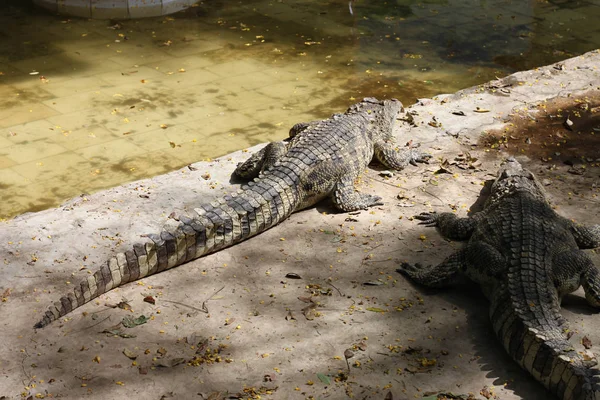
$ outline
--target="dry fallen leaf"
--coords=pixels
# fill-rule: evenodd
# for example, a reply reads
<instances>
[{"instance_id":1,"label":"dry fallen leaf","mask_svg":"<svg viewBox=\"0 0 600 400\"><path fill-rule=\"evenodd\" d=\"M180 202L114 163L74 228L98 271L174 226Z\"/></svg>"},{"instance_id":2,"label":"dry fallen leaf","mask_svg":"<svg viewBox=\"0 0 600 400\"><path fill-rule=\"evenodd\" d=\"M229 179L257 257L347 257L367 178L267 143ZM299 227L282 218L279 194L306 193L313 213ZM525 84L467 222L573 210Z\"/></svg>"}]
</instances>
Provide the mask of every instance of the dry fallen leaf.
<instances>
[{"instance_id":1,"label":"dry fallen leaf","mask_svg":"<svg viewBox=\"0 0 600 400\"><path fill-rule=\"evenodd\" d=\"M302 312L306 319L310 321L314 320L316 316L316 312L315 310L317 306L318 305L313 303L306 307L302 309Z\"/></svg>"},{"instance_id":2,"label":"dry fallen leaf","mask_svg":"<svg viewBox=\"0 0 600 400\"><path fill-rule=\"evenodd\" d=\"M344 357L347 359L349 359L353 357L354 357L354 352L350 349L346 349L344 353Z\"/></svg>"},{"instance_id":3,"label":"dry fallen leaf","mask_svg":"<svg viewBox=\"0 0 600 400\"><path fill-rule=\"evenodd\" d=\"M132 360L135 360L138 356L137 354L132 351L131 351L126 348L123 350L123 354L127 357Z\"/></svg>"}]
</instances>

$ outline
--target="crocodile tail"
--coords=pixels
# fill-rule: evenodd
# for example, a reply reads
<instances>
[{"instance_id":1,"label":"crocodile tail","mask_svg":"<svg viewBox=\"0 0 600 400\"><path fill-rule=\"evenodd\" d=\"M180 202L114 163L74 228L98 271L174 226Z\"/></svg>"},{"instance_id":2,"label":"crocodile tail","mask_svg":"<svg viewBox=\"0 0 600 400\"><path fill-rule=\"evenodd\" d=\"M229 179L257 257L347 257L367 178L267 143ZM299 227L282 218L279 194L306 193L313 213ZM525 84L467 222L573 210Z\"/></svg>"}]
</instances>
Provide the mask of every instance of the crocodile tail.
<instances>
[{"instance_id":1,"label":"crocodile tail","mask_svg":"<svg viewBox=\"0 0 600 400\"><path fill-rule=\"evenodd\" d=\"M591 366L573 347L566 338L566 320L555 310L559 308L548 307L538 313L531 310L536 306L524 300L515 302L514 296L510 296L508 289L500 289L492 303L490 313L494 331L511 357L551 392L561 399L568 400L600 400L600 370Z\"/></svg>"},{"instance_id":2,"label":"crocodile tail","mask_svg":"<svg viewBox=\"0 0 600 400\"><path fill-rule=\"evenodd\" d=\"M146 242L135 244L132 249L119 253L112 257L96 271L81 282L72 291L50 306L42 318L33 328L42 328L91 300L117 287L180 265L197 258L235 244L266 230L287 218L299 204L297 187L275 177L263 177L251 182L236 193L195 209L193 215L179 217L177 221L171 221L160 234L148 234Z\"/></svg>"}]
</instances>

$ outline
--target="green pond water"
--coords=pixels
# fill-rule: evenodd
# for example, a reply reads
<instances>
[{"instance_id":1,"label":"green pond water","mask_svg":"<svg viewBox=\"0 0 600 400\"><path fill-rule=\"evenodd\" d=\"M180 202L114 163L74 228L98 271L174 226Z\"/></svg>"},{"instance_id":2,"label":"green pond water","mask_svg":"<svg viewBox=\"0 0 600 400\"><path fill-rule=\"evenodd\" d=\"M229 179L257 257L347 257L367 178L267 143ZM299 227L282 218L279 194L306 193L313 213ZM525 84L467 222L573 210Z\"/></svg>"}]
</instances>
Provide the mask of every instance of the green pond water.
<instances>
[{"instance_id":1,"label":"green pond water","mask_svg":"<svg viewBox=\"0 0 600 400\"><path fill-rule=\"evenodd\" d=\"M54 206L72 197L173 170L190 163L287 136L288 129L297 122L323 118L342 111L362 97L397 98L409 105L417 99L452 92L515 72L559 61L600 47L600 1L292 1L205 1L183 12L164 17L129 21L98 21L50 15L27 2L12 0L0 5L0 177L1 219Z\"/></svg>"}]
</instances>

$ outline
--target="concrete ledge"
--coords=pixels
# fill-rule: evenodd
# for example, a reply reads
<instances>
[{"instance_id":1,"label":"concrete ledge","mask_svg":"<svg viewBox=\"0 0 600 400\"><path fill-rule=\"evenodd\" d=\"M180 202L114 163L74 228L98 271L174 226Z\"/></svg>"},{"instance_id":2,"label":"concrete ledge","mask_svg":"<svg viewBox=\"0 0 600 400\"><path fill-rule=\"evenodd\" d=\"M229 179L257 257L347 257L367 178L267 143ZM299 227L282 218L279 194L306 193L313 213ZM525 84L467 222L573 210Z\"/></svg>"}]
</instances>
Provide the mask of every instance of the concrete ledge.
<instances>
[{"instance_id":1,"label":"concrete ledge","mask_svg":"<svg viewBox=\"0 0 600 400\"><path fill-rule=\"evenodd\" d=\"M163 13L163 0L129 0L129 4L128 9L130 18L134 19L137 18L152 17L169 14L167 13ZM176 11L181 10L181 8L177 10Z\"/></svg>"},{"instance_id":2,"label":"concrete ledge","mask_svg":"<svg viewBox=\"0 0 600 400\"><path fill-rule=\"evenodd\" d=\"M71 0L59 0L57 3L58 7L57 11L59 14L87 18L92 18L92 5L89 1Z\"/></svg>"},{"instance_id":3,"label":"concrete ledge","mask_svg":"<svg viewBox=\"0 0 600 400\"><path fill-rule=\"evenodd\" d=\"M560 99L584 99L584 95L600 88L600 53L596 51L553 65L522 72L453 94L422 100L407 108L408 116L395 127L398 143L419 142L435 156L429 165L410 167L388 179L372 167L361 177L360 191L383 196L386 205L352 215L333 211L326 203L295 214L276 227L241 244L112 291L37 333L31 328L49 304L117 252L129 248L144 233L158 231L172 212L181 213L239 188L228 179L237 162L249 156L240 151L211 162L200 162L181 170L73 199L59 208L27 214L1 224L0 243L3 264L0 270L0 355L0 394L13 398L28 397L106 399L168 397L188 399L254 391L265 399L334 398L384 398L391 391L394 399L421 398L426 392L480 393L486 386L502 400L552 398L508 356L491 332L487 302L478 290L466 287L429 292L410 283L394 272L399 262L439 263L460 244L446 242L433 230L419 225L409 217L424 211L451 211L464 216L479 196L483 182L493 177L502 159L513 151L544 182L560 215L590 223L600 223L600 208L595 197L600 169L596 160L588 161L583 174L573 174L570 165L541 158L512 130L515 118L531 126L540 123L544 105ZM580 352L582 336L600 344L600 323L595 311L587 307L579 291L564 301L563 313L575 333L570 342ZM124 338L107 333L126 316L136 317L141 314L153 318L142 326L122 329L136 338ZM550 131L531 138L531 145L551 146ZM488 145L485 140L495 131L505 135L498 146ZM206 349L219 352L222 363L206 355ZM132 309L126 310L114 306L125 299ZM347 366L344 353L348 348L354 353ZM587 252L599 267L600 254ZM285 276L291 272L301 275L299 280ZM577 133L559 132L563 136L578 137ZM314 315L306 311L314 303ZM562 153L569 147L561 141ZM144 301L150 295L157 303Z\"/></svg>"},{"instance_id":4,"label":"concrete ledge","mask_svg":"<svg viewBox=\"0 0 600 400\"><path fill-rule=\"evenodd\" d=\"M197 3L197 0L34 0L34 3L41 7L53 12L65 15L97 19L130 19L166 15L180 11Z\"/></svg>"}]
</instances>

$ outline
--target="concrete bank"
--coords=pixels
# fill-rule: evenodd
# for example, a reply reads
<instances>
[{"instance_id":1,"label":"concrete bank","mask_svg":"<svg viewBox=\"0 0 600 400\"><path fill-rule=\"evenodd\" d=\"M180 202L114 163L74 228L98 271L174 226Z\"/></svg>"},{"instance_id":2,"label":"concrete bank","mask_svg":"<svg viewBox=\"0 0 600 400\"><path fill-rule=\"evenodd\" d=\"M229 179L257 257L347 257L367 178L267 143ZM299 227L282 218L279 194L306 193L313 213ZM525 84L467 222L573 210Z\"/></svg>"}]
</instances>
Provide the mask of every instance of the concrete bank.
<instances>
[{"instance_id":1,"label":"concrete bank","mask_svg":"<svg viewBox=\"0 0 600 400\"><path fill-rule=\"evenodd\" d=\"M174 13L190 7L198 2L198 0L34 0L35 4L54 13L70 16L98 19L131 19L162 16Z\"/></svg>"},{"instance_id":2,"label":"concrete bank","mask_svg":"<svg viewBox=\"0 0 600 400\"><path fill-rule=\"evenodd\" d=\"M576 220L600 224L597 194L600 186L600 149L589 145L599 111L600 53L596 51L550 66L523 72L454 94L419 100L395 126L398 143L419 142L435 156L429 165L409 168L390 177L381 176L378 166L369 169L359 183L361 191L382 195L386 205L350 215L336 212L326 203L294 215L278 226L239 245L112 291L37 333L31 328L48 305L118 250L130 247L144 233L158 231L172 212L185 211L237 188L228 178L237 163L249 155L241 151L211 162L199 162L179 171L73 199L59 208L21 216L1 224L0 313L0 398L29 398L106 399L141 398L220 399L230 395L266 399L343 398L392 399L419 398L435 392L473 393L475 398L548 399L542 387L511 361L493 335L487 316L487 303L478 290L464 287L433 292L413 285L394 272L400 261L438 263L461 244L443 241L434 230L417 225L410 217L420 212L457 210L463 216L477 199L485 181L492 178L503 158L513 153L542 179L560 213ZM566 299L563 313L570 322L573 345L582 351L581 340L586 335L596 346L600 341L600 320L578 293ZM124 317L139 318L142 314L150 320L133 328L115 327ZM349 348L354 355L346 362L344 354ZM589 253L600 267L600 256Z\"/></svg>"}]
</instances>

